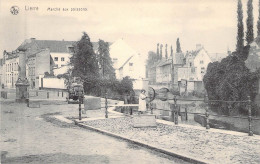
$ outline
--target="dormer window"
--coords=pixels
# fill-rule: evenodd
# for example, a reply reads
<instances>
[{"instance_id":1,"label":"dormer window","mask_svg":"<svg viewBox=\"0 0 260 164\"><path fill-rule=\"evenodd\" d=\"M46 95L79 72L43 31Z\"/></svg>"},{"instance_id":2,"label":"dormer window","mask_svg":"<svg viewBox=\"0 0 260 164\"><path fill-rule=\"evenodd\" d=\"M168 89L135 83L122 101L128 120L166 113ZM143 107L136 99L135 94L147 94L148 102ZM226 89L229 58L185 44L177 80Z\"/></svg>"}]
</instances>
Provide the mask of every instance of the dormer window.
<instances>
[{"instance_id":1,"label":"dormer window","mask_svg":"<svg viewBox=\"0 0 260 164\"><path fill-rule=\"evenodd\" d=\"M69 54L70 53L74 53L74 47L68 47Z\"/></svg>"}]
</instances>

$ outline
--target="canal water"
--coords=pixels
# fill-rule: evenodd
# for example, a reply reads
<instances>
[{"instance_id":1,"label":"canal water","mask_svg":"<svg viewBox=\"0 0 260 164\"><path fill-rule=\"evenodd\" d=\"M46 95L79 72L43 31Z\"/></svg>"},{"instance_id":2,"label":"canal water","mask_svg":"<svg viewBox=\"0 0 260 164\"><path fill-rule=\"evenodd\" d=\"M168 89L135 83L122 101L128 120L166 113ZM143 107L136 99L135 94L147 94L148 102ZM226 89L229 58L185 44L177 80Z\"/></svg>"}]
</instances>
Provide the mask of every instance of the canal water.
<instances>
[{"instance_id":1,"label":"canal water","mask_svg":"<svg viewBox=\"0 0 260 164\"><path fill-rule=\"evenodd\" d=\"M174 122L174 111L172 111L172 109L176 111L178 111L178 124L185 124L203 127L207 126L206 125L206 121L205 117L206 107L207 107L203 100L199 101L177 101L177 108L174 107L174 100L162 101L158 99L156 99L152 101L151 105L153 109L152 112L156 117L158 119ZM221 115L217 115L214 111L213 113L209 108L209 124L211 128L221 129L241 132L248 133L249 129L249 124L248 120L246 116L236 117L230 117ZM253 118L251 125L252 125L252 130L254 134L260 135L260 121L259 117L258 119ZM151 113L150 109L148 109L147 113ZM124 110L118 110L123 113L124 113ZM134 109L135 112L138 109Z\"/></svg>"}]
</instances>

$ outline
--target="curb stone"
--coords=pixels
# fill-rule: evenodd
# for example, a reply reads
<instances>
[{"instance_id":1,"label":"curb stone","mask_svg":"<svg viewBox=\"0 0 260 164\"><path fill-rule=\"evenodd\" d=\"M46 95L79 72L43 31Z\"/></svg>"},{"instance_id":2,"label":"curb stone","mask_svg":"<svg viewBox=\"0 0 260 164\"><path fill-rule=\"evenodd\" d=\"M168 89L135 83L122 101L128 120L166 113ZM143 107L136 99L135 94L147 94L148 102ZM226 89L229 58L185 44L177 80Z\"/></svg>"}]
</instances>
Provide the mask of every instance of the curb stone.
<instances>
[{"instance_id":1,"label":"curb stone","mask_svg":"<svg viewBox=\"0 0 260 164\"><path fill-rule=\"evenodd\" d=\"M130 139L125 136L109 132L105 130L101 130L101 129L86 125L81 122L74 120L76 126L77 125L80 127L91 130L104 134L110 136L120 139L122 139L129 142L139 145L143 147L157 151L171 156L176 157L183 160L193 163L200 164L202 164L213 163L204 159L196 159L187 155L182 154L178 152L178 153L171 150L166 149L158 148L155 146L147 143L132 139Z\"/></svg>"}]
</instances>

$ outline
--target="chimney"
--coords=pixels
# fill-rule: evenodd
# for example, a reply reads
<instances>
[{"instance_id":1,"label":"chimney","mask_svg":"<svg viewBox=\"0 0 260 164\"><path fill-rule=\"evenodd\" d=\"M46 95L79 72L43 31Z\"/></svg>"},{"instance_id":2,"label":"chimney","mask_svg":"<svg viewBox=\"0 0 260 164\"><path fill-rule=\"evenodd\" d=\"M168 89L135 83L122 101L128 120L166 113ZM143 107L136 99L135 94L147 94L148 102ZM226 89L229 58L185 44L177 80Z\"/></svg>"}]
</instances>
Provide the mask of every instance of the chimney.
<instances>
[{"instance_id":1,"label":"chimney","mask_svg":"<svg viewBox=\"0 0 260 164\"><path fill-rule=\"evenodd\" d=\"M196 44L196 50L198 50L202 48L202 45L200 44Z\"/></svg>"}]
</instances>

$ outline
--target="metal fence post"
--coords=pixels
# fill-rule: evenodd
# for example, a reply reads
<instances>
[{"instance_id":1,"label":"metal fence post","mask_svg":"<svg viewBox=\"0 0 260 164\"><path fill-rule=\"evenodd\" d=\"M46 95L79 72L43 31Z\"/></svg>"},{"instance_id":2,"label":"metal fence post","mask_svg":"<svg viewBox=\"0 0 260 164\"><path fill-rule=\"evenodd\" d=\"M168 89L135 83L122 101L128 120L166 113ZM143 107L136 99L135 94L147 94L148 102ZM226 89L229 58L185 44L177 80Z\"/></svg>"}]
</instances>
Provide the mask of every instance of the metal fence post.
<instances>
[{"instance_id":1,"label":"metal fence post","mask_svg":"<svg viewBox=\"0 0 260 164\"><path fill-rule=\"evenodd\" d=\"M80 95L79 97L79 120L81 120L82 119L81 114L81 100L82 102Z\"/></svg>"},{"instance_id":2,"label":"metal fence post","mask_svg":"<svg viewBox=\"0 0 260 164\"><path fill-rule=\"evenodd\" d=\"M186 122L188 119L187 106L188 105L185 105L185 116Z\"/></svg>"},{"instance_id":3,"label":"metal fence post","mask_svg":"<svg viewBox=\"0 0 260 164\"><path fill-rule=\"evenodd\" d=\"M108 110L107 112L108 107L107 96L107 92L105 95L105 118L108 118Z\"/></svg>"},{"instance_id":4,"label":"metal fence post","mask_svg":"<svg viewBox=\"0 0 260 164\"><path fill-rule=\"evenodd\" d=\"M175 95L174 100L174 105L175 109L174 114L174 121L175 125L178 125L178 114L177 103L177 99Z\"/></svg>"},{"instance_id":5,"label":"metal fence post","mask_svg":"<svg viewBox=\"0 0 260 164\"><path fill-rule=\"evenodd\" d=\"M206 120L206 129L210 129L209 122L209 111L208 113L209 104L208 95L205 96L206 110L205 114Z\"/></svg>"},{"instance_id":6,"label":"metal fence post","mask_svg":"<svg viewBox=\"0 0 260 164\"><path fill-rule=\"evenodd\" d=\"M153 114L153 109L151 101L149 104L150 106L151 114Z\"/></svg>"},{"instance_id":7,"label":"metal fence post","mask_svg":"<svg viewBox=\"0 0 260 164\"><path fill-rule=\"evenodd\" d=\"M253 136L252 126L252 122L251 109L251 103L250 96L248 96L248 115L249 127L249 131L248 135L251 136Z\"/></svg>"}]
</instances>

